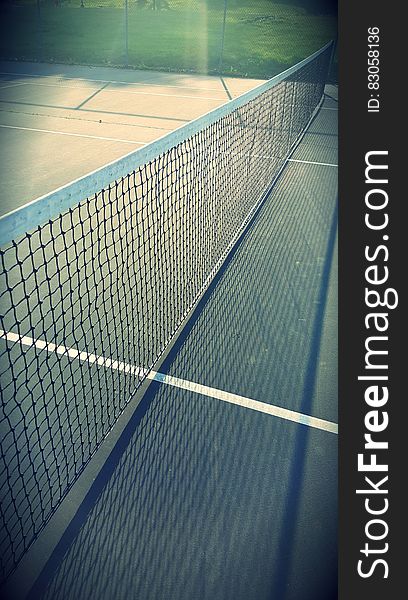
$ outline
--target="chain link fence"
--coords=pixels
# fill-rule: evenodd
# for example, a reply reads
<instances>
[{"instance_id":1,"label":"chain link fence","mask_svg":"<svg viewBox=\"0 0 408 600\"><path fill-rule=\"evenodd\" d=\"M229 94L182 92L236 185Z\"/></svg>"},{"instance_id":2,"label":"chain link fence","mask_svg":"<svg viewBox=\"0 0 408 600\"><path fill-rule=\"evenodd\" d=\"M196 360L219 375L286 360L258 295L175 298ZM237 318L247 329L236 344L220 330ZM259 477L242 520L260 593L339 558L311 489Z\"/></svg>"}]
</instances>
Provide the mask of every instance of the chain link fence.
<instances>
[{"instance_id":1,"label":"chain link fence","mask_svg":"<svg viewBox=\"0 0 408 600\"><path fill-rule=\"evenodd\" d=\"M266 78L270 77L302 59L336 36L337 22L337 0L1 0L0 5L0 59L115 66L183 72Z\"/></svg>"}]
</instances>

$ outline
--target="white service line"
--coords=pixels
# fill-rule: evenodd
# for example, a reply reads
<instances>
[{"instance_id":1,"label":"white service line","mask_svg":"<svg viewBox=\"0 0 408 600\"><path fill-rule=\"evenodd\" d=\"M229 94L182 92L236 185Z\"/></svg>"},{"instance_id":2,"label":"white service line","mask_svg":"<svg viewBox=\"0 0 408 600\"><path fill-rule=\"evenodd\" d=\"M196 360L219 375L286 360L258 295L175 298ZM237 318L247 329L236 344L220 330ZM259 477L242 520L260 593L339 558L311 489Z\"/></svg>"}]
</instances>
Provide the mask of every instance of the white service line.
<instances>
[{"instance_id":1,"label":"white service line","mask_svg":"<svg viewBox=\"0 0 408 600\"><path fill-rule=\"evenodd\" d=\"M334 167L338 168L338 164L329 163L319 162L304 160L293 159L289 158L287 162L290 162L313 165L321 166Z\"/></svg>"},{"instance_id":2,"label":"white service line","mask_svg":"<svg viewBox=\"0 0 408 600\"><path fill-rule=\"evenodd\" d=\"M181 85L174 85L163 83L152 83L147 81L141 82L135 82L99 79L95 79L80 77L70 77L55 75L20 73L0 72L0 76L5 75L28 77L41 79L46 78L56 78L60 81L84 81L91 82L96 84L101 83L128 85L138 85L160 87L165 87L177 89L188 89L200 91L218 91L223 92L222 88L212 88Z\"/></svg>"},{"instance_id":3,"label":"white service line","mask_svg":"<svg viewBox=\"0 0 408 600\"><path fill-rule=\"evenodd\" d=\"M4 85L1 85L1 81L0 83L0 91L3 89L25 85L25 83L23 82L12 83Z\"/></svg>"},{"instance_id":4,"label":"white service line","mask_svg":"<svg viewBox=\"0 0 408 600\"><path fill-rule=\"evenodd\" d=\"M335 423L269 404L231 393L215 388L210 387L157 372L152 371L146 376L150 379L175 387L220 400L229 403L284 419L318 429L337 434L339 426Z\"/></svg>"},{"instance_id":5,"label":"white service line","mask_svg":"<svg viewBox=\"0 0 408 600\"><path fill-rule=\"evenodd\" d=\"M223 95L219 97L212 97L193 95L189 95L169 94L157 92L147 92L128 89L112 89L102 88L99 93L123 93L137 95L154 96L158 96L170 98L175 98L199 100L225 101L225 94L224 90L219 90ZM88 87L80 86L70 86L64 85L62 86L57 83L53 84L48 83L20 82L22 83L13 85L17 85L58 88L62 90L66 89L85 90L91 91ZM110 85L114 85L114 81L113 83L106 82ZM162 87L172 87L163 85ZM132 86L136 84L128 84Z\"/></svg>"},{"instance_id":6,"label":"white service line","mask_svg":"<svg viewBox=\"0 0 408 600\"><path fill-rule=\"evenodd\" d=\"M69 348L62 345L58 345L39 339L35 339L28 336L23 336L13 332L6 332L0 329L0 337L9 342L18 343L27 347L34 347L40 350L44 350L50 353L55 353L60 355L64 355L72 359L76 359L82 362L86 362L90 364L96 364L112 370L122 371L127 374L129 373L140 377L146 375L148 370L123 362L103 357L73 348Z\"/></svg>"},{"instance_id":7,"label":"white service line","mask_svg":"<svg viewBox=\"0 0 408 600\"><path fill-rule=\"evenodd\" d=\"M92 135L75 133L58 131L45 129L25 127L8 125L0 124L0 128L14 129L17 130L38 132L47 133L51 134L84 138L106 141L112 141L130 144L135 145L147 145L147 142L143 142L103 136L96 136Z\"/></svg>"},{"instance_id":8,"label":"white service line","mask_svg":"<svg viewBox=\"0 0 408 600\"><path fill-rule=\"evenodd\" d=\"M4 108L0 108L0 112L10 113L12 114L44 117L56 119L62 119L66 121L83 121L93 123L102 123L106 125L110 125L130 127L137 127L145 129L150 129L169 132L174 130L174 127L172 128L161 127L157 125L153 126L137 123L133 123L118 121L112 121L99 119L98 116L91 118L90 116L84 117L83 113L85 109L78 110L73 108L69 109L56 109L65 111L69 114L50 114L47 112L30 112L22 109ZM102 110L99 114L106 120L106 113ZM98 111L94 110L95 114L98 115ZM142 119L145 117L139 117Z\"/></svg>"},{"instance_id":9,"label":"white service line","mask_svg":"<svg viewBox=\"0 0 408 600\"><path fill-rule=\"evenodd\" d=\"M145 376L151 380L236 405L317 429L332 433L338 434L338 424L277 406L265 403L215 388L203 385L158 372L145 369L141 367L118 361L59 345L10 332L0 331L0 337L8 341L62 355L85 362L114 370L122 371L126 374L136 375L140 377Z\"/></svg>"}]
</instances>

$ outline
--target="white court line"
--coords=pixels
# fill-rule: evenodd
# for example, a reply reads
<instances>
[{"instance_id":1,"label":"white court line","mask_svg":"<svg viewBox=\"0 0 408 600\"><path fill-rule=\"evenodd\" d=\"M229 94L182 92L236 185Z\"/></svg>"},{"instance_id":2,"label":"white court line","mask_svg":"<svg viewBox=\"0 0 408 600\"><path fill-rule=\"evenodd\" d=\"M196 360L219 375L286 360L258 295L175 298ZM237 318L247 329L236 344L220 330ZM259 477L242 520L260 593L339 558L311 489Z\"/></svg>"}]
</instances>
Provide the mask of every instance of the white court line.
<instances>
[{"instance_id":1,"label":"white court line","mask_svg":"<svg viewBox=\"0 0 408 600\"><path fill-rule=\"evenodd\" d=\"M124 89L110 89L104 88L99 91L102 93L108 92L109 93L123 93L136 95L155 96L171 98L192 99L219 101L225 101L225 94L224 90L220 91L223 95L222 97L212 97L187 95L171 94L156 92L147 92ZM31 82L22 82L18 84L13 85L27 86L48 87L61 89L61 90L65 89L86 90L90 91L89 88L82 86L71 86L55 84ZM163 85L162 87L172 87ZM128 84L132 86L136 84ZM114 81L111 85L114 85Z\"/></svg>"},{"instance_id":2,"label":"white court line","mask_svg":"<svg viewBox=\"0 0 408 600\"><path fill-rule=\"evenodd\" d=\"M261 402L242 396L234 394L218 389L210 387L164 374L152 371L146 376L150 379L164 383L168 385L194 392L209 397L257 411L311 427L333 433L338 433L338 424L277 406Z\"/></svg>"},{"instance_id":3,"label":"white court line","mask_svg":"<svg viewBox=\"0 0 408 600\"><path fill-rule=\"evenodd\" d=\"M122 121L111 121L107 120L103 121L97 117L91 118L90 116L84 117L83 113L83 109L81 109L80 113L75 109L62 109L56 108L56 110L63 110L68 112L68 114L50 114L42 112L30 112L22 109L4 108L0 108L0 112L10 113L20 115L47 117L55 119L62 119L68 121L78 121L94 123L101 123L109 125L132 127L137 127L145 129L150 129L169 132L175 129L157 126L150 126L145 124L124 122ZM100 113L106 120L106 113L102 111ZM97 110L91 112L98 114ZM146 117L140 117L141 119Z\"/></svg>"},{"instance_id":4,"label":"white court line","mask_svg":"<svg viewBox=\"0 0 408 600\"><path fill-rule=\"evenodd\" d=\"M338 107L327 107L323 106L322 108L321 106L321 110L325 110L338 111Z\"/></svg>"},{"instance_id":5,"label":"white court line","mask_svg":"<svg viewBox=\"0 0 408 600\"><path fill-rule=\"evenodd\" d=\"M23 73L0 72L0 75L6 75L28 77L41 79L42 78L57 78L62 81L68 80L71 81L86 81L94 83L105 83L127 85L139 85L159 87L165 87L177 89L188 89L202 91L218 91L222 92L223 88L212 88L178 85L165 84L161 83L139 82L120 81L114 80L95 79L80 77L69 77L58 75L47 75Z\"/></svg>"},{"instance_id":6,"label":"white court line","mask_svg":"<svg viewBox=\"0 0 408 600\"><path fill-rule=\"evenodd\" d=\"M148 142L143 142L110 137L102 136L97 136L84 134L65 132L45 129L16 126L0 124L0 128L14 129L18 130L27 131L39 132L65 136L69 136L107 141L112 141L130 144L135 145L147 145Z\"/></svg>"},{"instance_id":7,"label":"white court line","mask_svg":"<svg viewBox=\"0 0 408 600\"><path fill-rule=\"evenodd\" d=\"M332 422L270 404L265 403L242 396L175 377L155 371L150 371L146 369L115 360L80 351L74 348L70 348L25 336L21 336L13 332L6 332L0 329L0 338L29 347L35 347L40 350L45 350L51 353L55 353L85 362L114 370L122 371L126 374L136 375L140 377L145 376L151 380L216 399L252 410L332 433L338 434L338 425Z\"/></svg>"},{"instance_id":8,"label":"white court line","mask_svg":"<svg viewBox=\"0 0 408 600\"><path fill-rule=\"evenodd\" d=\"M315 165L319 166L336 167L337 169L338 165L337 164L329 163L318 162L305 160L291 159L289 157L288 162L292 162L297 163Z\"/></svg>"},{"instance_id":9,"label":"white court line","mask_svg":"<svg viewBox=\"0 0 408 600\"><path fill-rule=\"evenodd\" d=\"M4 89L25 85L27 84L23 82L18 82L16 83L12 83L4 85L3 86L0 82L0 91Z\"/></svg>"},{"instance_id":10,"label":"white court line","mask_svg":"<svg viewBox=\"0 0 408 600\"><path fill-rule=\"evenodd\" d=\"M110 359L73 348L69 348L62 345L58 345L41 340L32 338L27 336L22 336L13 332L6 332L0 329L0 337L12 343L19 343L24 346L29 347L34 347L40 350L44 350L48 352L66 356L72 359L76 359L82 362L86 362L90 364L96 364L114 370L122 371L127 374L129 373L140 377L146 375L148 371L144 369L119 361Z\"/></svg>"}]
</instances>

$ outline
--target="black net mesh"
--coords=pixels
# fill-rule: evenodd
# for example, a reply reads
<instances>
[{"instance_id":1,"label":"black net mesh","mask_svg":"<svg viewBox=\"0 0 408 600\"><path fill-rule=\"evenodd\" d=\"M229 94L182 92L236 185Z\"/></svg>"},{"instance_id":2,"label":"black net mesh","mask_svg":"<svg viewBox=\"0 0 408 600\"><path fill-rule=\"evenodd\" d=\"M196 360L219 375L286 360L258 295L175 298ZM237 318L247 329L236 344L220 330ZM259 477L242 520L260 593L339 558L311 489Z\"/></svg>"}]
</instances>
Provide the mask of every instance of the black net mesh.
<instances>
[{"instance_id":1,"label":"black net mesh","mask_svg":"<svg viewBox=\"0 0 408 600\"><path fill-rule=\"evenodd\" d=\"M273 182L322 97L330 55L330 47L291 76L128 175L60 215L10 243L0 250L0 294L1 460L0 464L2 576L6 578L32 543L112 427L149 370L153 366L206 286Z\"/></svg>"}]
</instances>

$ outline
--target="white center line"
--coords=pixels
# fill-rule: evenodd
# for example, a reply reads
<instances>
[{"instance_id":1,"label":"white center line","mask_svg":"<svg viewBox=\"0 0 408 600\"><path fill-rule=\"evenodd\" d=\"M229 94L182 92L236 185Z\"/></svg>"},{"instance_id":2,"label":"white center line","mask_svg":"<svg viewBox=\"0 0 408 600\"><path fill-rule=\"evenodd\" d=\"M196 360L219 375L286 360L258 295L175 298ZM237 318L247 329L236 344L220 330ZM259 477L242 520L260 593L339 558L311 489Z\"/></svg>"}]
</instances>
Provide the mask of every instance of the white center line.
<instances>
[{"instance_id":1,"label":"white center line","mask_svg":"<svg viewBox=\"0 0 408 600\"><path fill-rule=\"evenodd\" d=\"M305 160L291 159L292 158L288 159L288 162L292 162L297 163L315 165L319 166L336 167L337 169L338 165L336 164L330 163L318 162Z\"/></svg>"},{"instance_id":2,"label":"white center line","mask_svg":"<svg viewBox=\"0 0 408 600\"><path fill-rule=\"evenodd\" d=\"M14 129L17 130L38 132L66 136L85 138L106 141L112 141L130 144L135 145L146 145L148 142L143 142L132 140L123 139L103 136L96 136L92 135L75 133L52 130L37 128L24 127L0 124L0 128Z\"/></svg>"},{"instance_id":3,"label":"white center line","mask_svg":"<svg viewBox=\"0 0 408 600\"><path fill-rule=\"evenodd\" d=\"M63 346L11 332L0 331L0 337L9 342L18 343L24 346L35 348L91 364L96 364L101 367L121 371L126 374L141 376L174 387L216 399L252 410L328 432L338 434L338 425L332 422L270 404L258 401L222 390L182 379L133 365L120 361L107 358L76 349Z\"/></svg>"}]
</instances>

